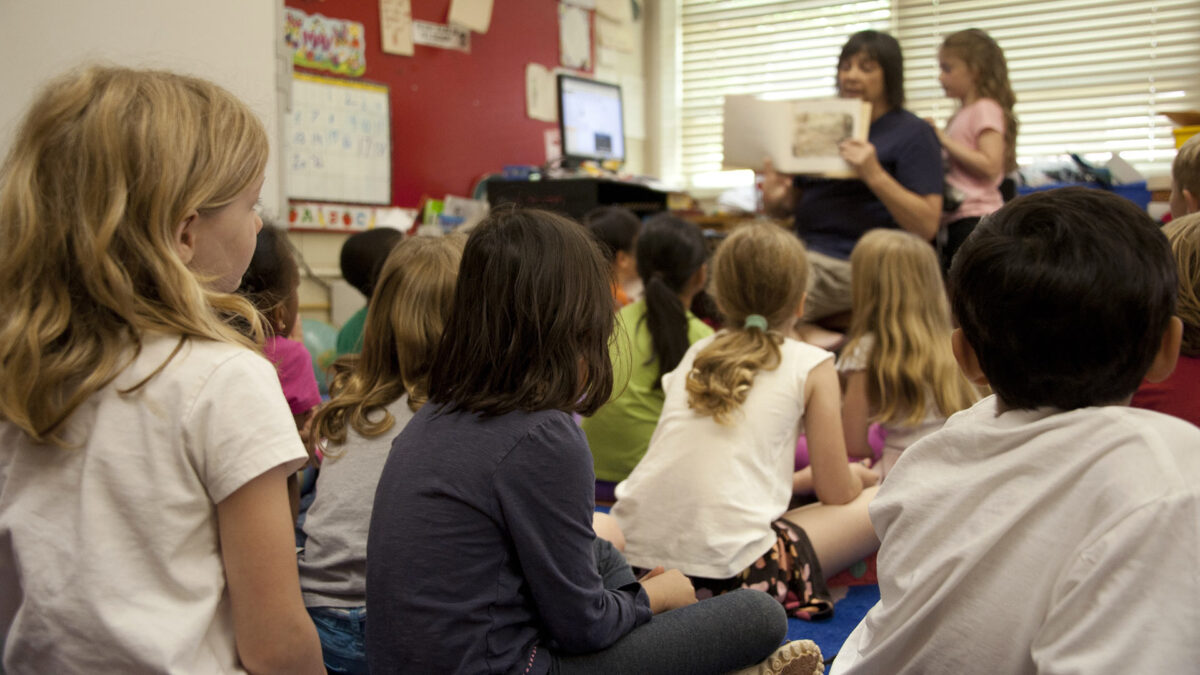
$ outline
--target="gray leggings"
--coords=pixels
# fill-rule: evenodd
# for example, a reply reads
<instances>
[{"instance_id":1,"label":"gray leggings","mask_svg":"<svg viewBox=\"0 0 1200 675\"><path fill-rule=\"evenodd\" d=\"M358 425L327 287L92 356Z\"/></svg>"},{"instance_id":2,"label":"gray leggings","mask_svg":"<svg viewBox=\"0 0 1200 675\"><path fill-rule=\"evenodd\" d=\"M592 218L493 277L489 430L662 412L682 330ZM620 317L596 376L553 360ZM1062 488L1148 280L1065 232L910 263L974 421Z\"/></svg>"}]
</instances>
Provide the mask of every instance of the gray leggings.
<instances>
[{"instance_id":1,"label":"gray leggings","mask_svg":"<svg viewBox=\"0 0 1200 675\"><path fill-rule=\"evenodd\" d=\"M554 653L551 673L565 675L636 673L647 675L685 673L698 675L709 673L716 675L752 665L766 659L780 644L788 632L787 618L782 606L765 592L741 589L654 616L649 622L636 628L606 649L588 655L570 655ZM595 547L597 566L608 588L615 588L633 582L635 578L623 556L604 540L598 539Z\"/></svg>"}]
</instances>

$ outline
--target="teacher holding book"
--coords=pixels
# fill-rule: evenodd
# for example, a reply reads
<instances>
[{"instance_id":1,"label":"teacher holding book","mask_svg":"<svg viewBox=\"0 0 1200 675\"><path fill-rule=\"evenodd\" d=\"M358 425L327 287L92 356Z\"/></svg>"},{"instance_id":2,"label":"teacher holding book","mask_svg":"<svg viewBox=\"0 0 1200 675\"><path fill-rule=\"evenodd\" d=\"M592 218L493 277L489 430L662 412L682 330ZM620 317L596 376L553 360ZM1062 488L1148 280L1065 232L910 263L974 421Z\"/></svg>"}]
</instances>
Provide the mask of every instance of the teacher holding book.
<instances>
[{"instance_id":1,"label":"teacher holding book","mask_svg":"<svg viewBox=\"0 0 1200 675\"><path fill-rule=\"evenodd\" d=\"M803 320L810 323L851 309L849 254L862 234L877 227L901 228L930 241L938 230L942 206L943 172L940 142L928 124L903 108L904 98L902 53L897 41L888 34L867 29L851 36L840 53L837 77L838 95L843 98L859 98L872 105L868 141L849 139L840 143L839 152L858 178L847 180L782 174L768 160L764 169L763 196L765 209L775 214L795 213L795 230L808 249L811 270Z\"/></svg>"}]
</instances>

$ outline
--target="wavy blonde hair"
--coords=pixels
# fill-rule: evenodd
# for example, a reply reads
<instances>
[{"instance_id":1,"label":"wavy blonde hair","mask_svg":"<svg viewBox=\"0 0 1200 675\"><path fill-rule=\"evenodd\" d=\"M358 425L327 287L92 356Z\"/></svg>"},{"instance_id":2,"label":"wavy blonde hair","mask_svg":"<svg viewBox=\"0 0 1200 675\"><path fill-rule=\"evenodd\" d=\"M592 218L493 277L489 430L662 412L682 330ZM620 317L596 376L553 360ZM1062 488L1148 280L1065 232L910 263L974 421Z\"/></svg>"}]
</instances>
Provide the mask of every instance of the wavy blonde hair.
<instances>
[{"instance_id":1,"label":"wavy blonde hair","mask_svg":"<svg viewBox=\"0 0 1200 675\"><path fill-rule=\"evenodd\" d=\"M1180 354L1190 357L1200 357L1200 213L1193 213L1173 220L1163 228L1169 242L1177 265L1179 281L1176 312L1183 324L1183 336Z\"/></svg>"},{"instance_id":2,"label":"wavy blonde hair","mask_svg":"<svg viewBox=\"0 0 1200 675\"><path fill-rule=\"evenodd\" d=\"M936 253L928 243L907 232L891 229L872 229L860 238L851 255L853 316L844 353L850 354L865 336L872 335L875 341L867 362L868 399L872 410L872 421L914 426L926 417L928 403L927 392L932 391L934 404L945 417L971 406L978 398L978 392L962 375L953 356L950 337L952 329L948 302Z\"/></svg>"},{"instance_id":3,"label":"wavy blonde hair","mask_svg":"<svg viewBox=\"0 0 1200 675\"><path fill-rule=\"evenodd\" d=\"M1006 58L1001 47L985 32L978 29L966 29L952 34L945 38L940 48L962 59L974 76L976 92L980 98L989 98L997 102L1003 110L1005 122L1005 172L1016 170L1016 141L1019 124L1014 112L1016 98L1009 80Z\"/></svg>"},{"instance_id":4,"label":"wavy blonde hair","mask_svg":"<svg viewBox=\"0 0 1200 675\"><path fill-rule=\"evenodd\" d=\"M804 247L795 236L773 224L750 224L737 229L718 248L712 261L710 288L718 309L725 318L726 326L696 357L686 380L689 407L703 415L711 415L719 424L729 424L749 393L757 372L776 369L780 362L783 333L795 320L806 289L808 265ZM753 314L764 316L769 328L745 327L746 318Z\"/></svg>"},{"instance_id":5,"label":"wavy blonde hair","mask_svg":"<svg viewBox=\"0 0 1200 675\"><path fill-rule=\"evenodd\" d=\"M383 263L370 303L364 329L362 353L342 356L333 366L335 373L330 384L331 400L319 409L313 421L312 443L318 443L322 438L334 444L344 444L349 426L365 437L379 436L393 427L395 418L384 407L408 393L408 407L415 412L427 402L430 370L451 306L466 236L457 234L444 237L414 237L398 243ZM372 421L371 412L382 410L383 415ZM330 457L337 457L340 451L327 452Z\"/></svg>"},{"instance_id":6,"label":"wavy blonde hair","mask_svg":"<svg viewBox=\"0 0 1200 675\"><path fill-rule=\"evenodd\" d=\"M189 337L253 346L263 332L253 305L238 296L208 290L182 262L176 246L177 227L190 212L208 213L227 205L263 173L269 151L265 130L249 109L227 91L207 81L166 72L90 66L61 77L43 89L21 123L0 174L0 289L4 319L0 334L0 417L22 428L35 441L66 447L63 424L83 401L115 379L137 356L146 332L178 334L181 341L171 356L143 381L120 393L135 391L162 370ZM229 324L234 316L246 321L254 338L244 337Z\"/></svg>"}]
</instances>

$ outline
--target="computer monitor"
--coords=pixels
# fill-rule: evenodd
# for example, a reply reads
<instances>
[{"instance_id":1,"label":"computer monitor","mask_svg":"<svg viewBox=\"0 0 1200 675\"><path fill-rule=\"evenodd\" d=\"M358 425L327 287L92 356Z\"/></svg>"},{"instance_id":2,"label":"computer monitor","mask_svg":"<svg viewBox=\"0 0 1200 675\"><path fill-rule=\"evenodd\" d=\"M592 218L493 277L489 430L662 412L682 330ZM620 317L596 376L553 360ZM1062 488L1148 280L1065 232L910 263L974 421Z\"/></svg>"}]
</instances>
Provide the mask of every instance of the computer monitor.
<instances>
[{"instance_id":1,"label":"computer monitor","mask_svg":"<svg viewBox=\"0 0 1200 675\"><path fill-rule=\"evenodd\" d=\"M621 91L620 86L559 73L558 78L558 110L564 162L569 164L587 160L599 161L612 160L623 162L625 158L625 145Z\"/></svg>"}]
</instances>

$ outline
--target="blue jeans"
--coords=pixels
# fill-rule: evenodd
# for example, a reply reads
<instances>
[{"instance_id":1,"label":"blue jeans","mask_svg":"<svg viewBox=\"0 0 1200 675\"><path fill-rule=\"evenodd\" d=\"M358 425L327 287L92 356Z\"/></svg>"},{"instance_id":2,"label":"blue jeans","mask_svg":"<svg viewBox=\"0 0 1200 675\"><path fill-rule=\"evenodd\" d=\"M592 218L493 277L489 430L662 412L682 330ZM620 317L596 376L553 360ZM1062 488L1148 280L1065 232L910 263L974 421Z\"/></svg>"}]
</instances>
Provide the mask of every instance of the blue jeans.
<instances>
[{"instance_id":1,"label":"blue jeans","mask_svg":"<svg viewBox=\"0 0 1200 675\"><path fill-rule=\"evenodd\" d=\"M343 673L357 675L365 675L369 672L365 652L365 637L367 612L366 607L352 608L318 607L308 607L307 609L317 629L321 641L324 664L330 673Z\"/></svg>"}]
</instances>

